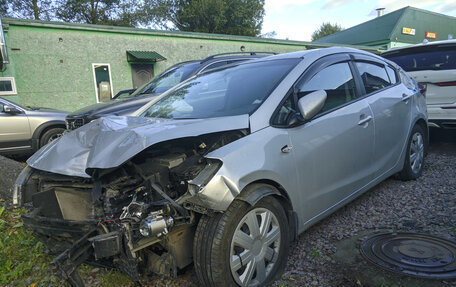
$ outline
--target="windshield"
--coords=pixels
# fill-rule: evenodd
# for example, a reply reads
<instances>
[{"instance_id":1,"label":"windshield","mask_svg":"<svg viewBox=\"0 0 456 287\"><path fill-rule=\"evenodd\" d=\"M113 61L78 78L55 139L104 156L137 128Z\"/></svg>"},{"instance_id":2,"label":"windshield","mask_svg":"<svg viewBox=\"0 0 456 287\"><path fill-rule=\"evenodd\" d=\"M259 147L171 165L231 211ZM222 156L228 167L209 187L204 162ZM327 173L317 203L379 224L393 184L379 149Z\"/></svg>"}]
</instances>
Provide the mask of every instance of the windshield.
<instances>
[{"instance_id":1,"label":"windshield","mask_svg":"<svg viewBox=\"0 0 456 287\"><path fill-rule=\"evenodd\" d=\"M257 109L280 82L287 73L298 63L299 59L283 59L279 60L250 63L245 62L236 66L203 74L189 81L172 91L148 108L141 116L149 117L173 119L204 118L230 116L245 114L250 114Z\"/></svg>"},{"instance_id":2,"label":"windshield","mask_svg":"<svg viewBox=\"0 0 456 287\"><path fill-rule=\"evenodd\" d=\"M136 91L128 97L134 97L141 96L147 94L160 94L164 92L173 87L179 83L185 80L200 66L200 62L192 62L172 67L156 77L152 81L141 87Z\"/></svg>"}]
</instances>

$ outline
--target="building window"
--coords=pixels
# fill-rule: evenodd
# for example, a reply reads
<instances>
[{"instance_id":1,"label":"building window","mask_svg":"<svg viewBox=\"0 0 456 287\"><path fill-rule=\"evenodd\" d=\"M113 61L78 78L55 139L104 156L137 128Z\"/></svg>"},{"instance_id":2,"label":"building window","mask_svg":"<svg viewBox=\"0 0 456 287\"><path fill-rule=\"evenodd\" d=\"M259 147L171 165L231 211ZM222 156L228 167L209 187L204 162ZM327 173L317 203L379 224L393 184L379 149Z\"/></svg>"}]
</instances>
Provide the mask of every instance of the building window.
<instances>
[{"instance_id":1,"label":"building window","mask_svg":"<svg viewBox=\"0 0 456 287\"><path fill-rule=\"evenodd\" d=\"M6 96L7 95L16 95L17 93L15 82L15 78L13 77L0 77L0 95Z\"/></svg>"},{"instance_id":2,"label":"building window","mask_svg":"<svg viewBox=\"0 0 456 287\"><path fill-rule=\"evenodd\" d=\"M113 95L113 89L112 85L110 65L108 64L92 64L93 70L94 80L96 95L97 102L108 101L112 99Z\"/></svg>"}]
</instances>

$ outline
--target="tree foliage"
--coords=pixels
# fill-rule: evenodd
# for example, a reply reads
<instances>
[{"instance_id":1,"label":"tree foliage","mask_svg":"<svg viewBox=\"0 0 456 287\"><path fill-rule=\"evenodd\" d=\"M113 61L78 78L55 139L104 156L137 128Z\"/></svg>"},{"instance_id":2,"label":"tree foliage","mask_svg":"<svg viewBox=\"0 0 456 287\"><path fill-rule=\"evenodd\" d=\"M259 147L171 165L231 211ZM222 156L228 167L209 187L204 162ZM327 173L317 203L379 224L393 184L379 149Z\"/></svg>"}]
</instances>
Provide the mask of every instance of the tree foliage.
<instances>
[{"instance_id":1,"label":"tree foliage","mask_svg":"<svg viewBox=\"0 0 456 287\"><path fill-rule=\"evenodd\" d=\"M145 5L152 8L146 13L156 20L155 23L159 23L163 26L169 28L170 22L176 28L183 31L214 33L237 35L256 36L260 34L262 24L264 15L264 0L197 0L149 0L153 5Z\"/></svg>"},{"instance_id":2,"label":"tree foliage","mask_svg":"<svg viewBox=\"0 0 456 287\"><path fill-rule=\"evenodd\" d=\"M8 2L5 0L0 0L0 17L3 17L8 16Z\"/></svg>"},{"instance_id":3,"label":"tree foliage","mask_svg":"<svg viewBox=\"0 0 456 287\"><path fill-rule=\"evenodd\" d=\"M72 22L92 24L101 24L119 26L137 26L139 19L138 12L140 3L136 4L135 2L126 0L58 0L58 10L57 8L55 15L57 19L67 22Z\"/></svg>"},{"instance_id":4,"label":"tree foliage","mask_svg":"<svg viewBox=\"0 0 456 287\"><path fill-rule=\"evenodd\" d=\"M311 41L314 41L323 37L342 31L343 29L340 25L336 24L332 25L332 24L328 22L326 23L322 23L320 27L315 31L312 33L311 37Z\"/></svg>"},{"instance_id":5,"label":"tree foliage","mask_svg":"<svg viewBox=\"0 0 456 287\"><path fill-rule=\"evenodd\" d=\"M8 0L1 3L5 3L5 8L10 9L10 13L7 15L18 18L23 18L39 20L50 20L54 12L55 6L53 1L49 0Z\"/></svg>"},{"instance_id":6,"label":"tree foliage","mask_svg":"<svg viewBox=\"0 0 456 287\"><path fill-rule=\"evenodd\" d=\"M139 1L133 0L0 0L0 13L2 13L2 1L5 1L4 15L8 14L14 17L41 20L61 20L66 22L136 27L140 26L158 28L175 29L187 31L252 36L260 35L264 14L264 0L143 0Z\"/></svg>"}]
</instances>

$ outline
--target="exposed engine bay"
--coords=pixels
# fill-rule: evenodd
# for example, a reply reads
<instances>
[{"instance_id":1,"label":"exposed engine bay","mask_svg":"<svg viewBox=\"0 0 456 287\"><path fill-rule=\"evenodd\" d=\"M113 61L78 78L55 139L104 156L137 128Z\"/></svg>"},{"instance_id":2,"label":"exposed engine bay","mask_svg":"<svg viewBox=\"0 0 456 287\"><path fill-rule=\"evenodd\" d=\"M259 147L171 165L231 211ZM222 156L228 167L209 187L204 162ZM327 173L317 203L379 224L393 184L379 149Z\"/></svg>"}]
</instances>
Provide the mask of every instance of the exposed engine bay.
<instances>
[{"instance_id":1,"label":"exposed engine bay","mask_svg":"<svg viewBox=\"0 0 456 287\"><path fill-rule=\"evenodd\" d=\"M139 282L140 277L152 273L171 276L176 276L177 270L183 268L192 262L192 243L195 226L200 215L210 213L215 211L186 201L192 197L211 179L221 166L223 162L205 157L208 153L247 135L248 130L237 130L170 140L156 144L139 153L119 167L108 169L93 169L88 171L92 178L87 178L56 174L31 168L18 179L23 181L16 200L23 203L30 202L34 205L31 211L23 216L24 225L32 230L37 238L44 242L52 253L59 254L53 262L60 276L74 286L83 286L83 282L77 272L77 267L83 262L94 262L118 268L130 276L135 282Z\"/></svg>"}]
</instances>

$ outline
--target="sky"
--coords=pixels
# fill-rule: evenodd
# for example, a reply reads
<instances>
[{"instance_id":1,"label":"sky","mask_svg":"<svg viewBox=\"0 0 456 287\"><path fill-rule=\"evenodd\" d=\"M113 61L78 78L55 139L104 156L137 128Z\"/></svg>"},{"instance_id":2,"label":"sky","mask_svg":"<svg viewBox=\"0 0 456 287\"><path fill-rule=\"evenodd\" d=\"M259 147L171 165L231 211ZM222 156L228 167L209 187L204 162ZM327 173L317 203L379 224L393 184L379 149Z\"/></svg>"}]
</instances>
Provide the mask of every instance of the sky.
<instances>
[{"instance_id":1,"label":"sky","mask_svg":"<svg viewBox=\"0 0 456 287\"><path fill-rule=\"evenodd\" d=\"M417 0L413 1L401 0L265 0L265 15L262 29L262 33L275 31L278 34L273 38L306 41L310 41L312 33L324 22L329 22L332 24L338 24L344 28L348 28L375 18L377 14L376 8L385 8L384 13L391 12L406 6L410 6L456 17L456 0Z\"/></svg>"}]
</instances>

